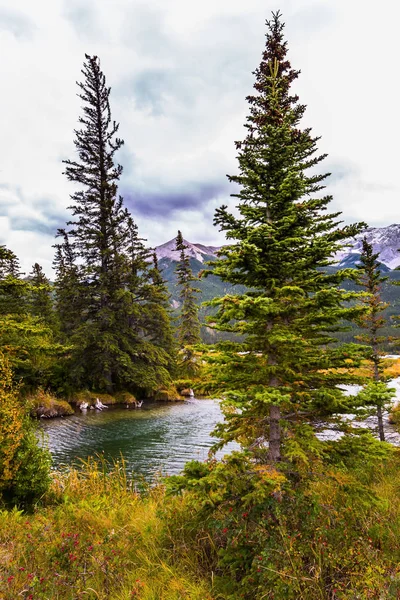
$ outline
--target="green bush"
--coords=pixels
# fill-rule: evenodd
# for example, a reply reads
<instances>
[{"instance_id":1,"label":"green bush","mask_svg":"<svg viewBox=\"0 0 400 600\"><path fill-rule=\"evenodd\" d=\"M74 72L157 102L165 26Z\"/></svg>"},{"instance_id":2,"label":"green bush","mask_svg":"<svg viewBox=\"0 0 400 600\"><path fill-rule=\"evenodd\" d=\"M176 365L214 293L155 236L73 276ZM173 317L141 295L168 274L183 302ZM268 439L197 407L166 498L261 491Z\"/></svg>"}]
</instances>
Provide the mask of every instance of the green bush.
<instances>
[{"instance_id":1,"label":"green bush","mask_svg":"<svg viewBox=\"0 0 400 600\"><path fill-rule=\"evenodd\" d=\"M24 508L28 508L38 501L48 488L50 483L50 455L49 451L40 446L36 433L36 424L30 419L28 406L22 402L18 395L18 390L13 381L11 367L7 357L0 351L0 501L7 505L16 505Z\"/></svg>"},{"instance_id":2,"label":"green bush","mask_svg":"<svg viewBox=\"0 0 400 600\"><path fill-rule=\"evenodd\" d=\"M51 460L51 456L49 451L43 447L39 446L34 424L26 417L24 425L24 435L14 457L14 460L18 467L14 474L13 478L3 487L2 492L3 499L6 505L14 505L22 508L29 509L41 499L48 490L51 482L50 474Z\"/></svg>"},{"instance_id":3,"label":"green bush","mask_svg":"<svg viewBox=\"0 0 400 600\"><path fill-rule=\"evenodd\" d=\"M195 547L202 558L201 567L203 573L215 573L215 588L224 600L259 600L263 599L290 600L376 598L396 598L395 583L399 579L400 543L399 539L400 517L398 506L394 509L386 502L396 491L380 488L379 479L387 481L388 464L393 460L390 476L398 471L400 457L388 455L375 464L375 472L368 485L358 477L357 469L361 467L362 455L357 465L354 455L358 451L354 443L352 462L354 468L337 467L317 459L310 462L307 474L302 475L288 462L279 466L280 470L257 462L254 454L233 453L221 462L199 463L194 461L186 465L183 475L166 479L168 493L177 497L166 504L164 512L165 533L179 560L181 552ZM341 441L337 454L342 455L345 445ZM400 482L398 475L392 484L398 489Z\"/></svg>"}]
</instances>

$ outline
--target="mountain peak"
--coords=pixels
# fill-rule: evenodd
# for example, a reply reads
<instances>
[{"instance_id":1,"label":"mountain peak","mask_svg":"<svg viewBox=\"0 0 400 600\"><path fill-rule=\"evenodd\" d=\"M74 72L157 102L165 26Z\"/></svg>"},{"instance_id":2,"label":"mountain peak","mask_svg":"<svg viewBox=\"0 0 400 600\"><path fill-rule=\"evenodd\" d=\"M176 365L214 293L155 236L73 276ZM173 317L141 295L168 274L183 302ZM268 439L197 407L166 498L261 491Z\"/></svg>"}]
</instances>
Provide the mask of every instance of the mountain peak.
<instances>
[{"instance_id":1,"label":"mountain peak","mask_svg":"<svg viewBox=\"0 0 400 600\"><path fill-rule=\"evenodd\" d=\"M206 246L202 244L195 244L183 239L184 244L188 247L184 252L191 258L193 258L203 263L205 259L216 256L217 247L211 246ZM175 250L176 242L175 237L167 242L155 248L156 255L159 260L166 258L173 261L179 261L180 255L179 251Z\"/></svg>"}]
</instances>

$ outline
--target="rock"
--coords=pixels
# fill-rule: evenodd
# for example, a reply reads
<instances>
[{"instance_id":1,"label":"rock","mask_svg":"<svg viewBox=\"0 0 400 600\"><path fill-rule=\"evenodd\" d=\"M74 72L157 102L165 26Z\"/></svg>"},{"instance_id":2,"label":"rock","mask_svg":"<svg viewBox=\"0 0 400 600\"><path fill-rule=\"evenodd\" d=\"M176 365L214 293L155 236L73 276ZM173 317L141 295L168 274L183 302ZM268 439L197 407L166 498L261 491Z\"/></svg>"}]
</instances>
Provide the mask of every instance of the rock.
<instances>
[{"instance_id":1,"label":"rock","mask_svg":"<svg viewBox=\"0 0 400 600\"><path fill-rule=\"evenodd\" d=\"M31 415L41 418L52 418L65 416L74 414L74 410L68 402L59 399L46 392L38 390L34 396L27 398L32 404Z\"/></svg>"},{"instance_id":2,"label":"rock","mask_svg":"<svg viewBox=\"0 0 400 600\"><path fill-rule=\"evenodd\" d=\"M99 399L100 398L96 398L95 405L94 404L95 409L100 410L102 410L104 408L108 408L107 406L102 403Z\"/></svg>"},{"instance_id":3,"label":"rock","mask_svg":"<svg viewBox=\"0 0 400 600\"><path fill-rule=\"evenodd\" d=\"M190 388L185 388L180 391L180 395L186 397L194 397L194 393L192 389Z\"/></svg>"}]
</instances>

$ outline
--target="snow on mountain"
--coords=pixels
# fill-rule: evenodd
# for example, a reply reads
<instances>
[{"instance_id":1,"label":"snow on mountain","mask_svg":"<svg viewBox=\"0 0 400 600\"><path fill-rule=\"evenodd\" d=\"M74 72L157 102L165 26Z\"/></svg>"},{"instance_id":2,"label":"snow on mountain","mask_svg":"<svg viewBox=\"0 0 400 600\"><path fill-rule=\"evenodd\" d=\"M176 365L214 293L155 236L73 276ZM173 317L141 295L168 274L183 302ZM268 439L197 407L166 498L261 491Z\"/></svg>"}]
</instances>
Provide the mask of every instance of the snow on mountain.
<instances>
[{"instance_id":1,"label":"snow on mountain","mask_svg":"<svg viewBox=\"0 0 400 600\"><path fill-rule=\"evenodd\" d=\"M206 246L202 244L196 244L183 240L184 244L188 247L185 252L189 257L194 258L200 262L203 263L206 257L213 257L218 249L218 247L210 246ZM175 246L176 244L175 239L173 239L155 248L155 250L158 260L165 258L174 261L179 261L180 252L175 250Z\"/></svg>"},{"instance_id":2,"label":"snow on mountain","mask_svg":"<svg viewBox=\"0 0 400 600\"><path fill-rule=\"evenodd\" d=\"M379 254L379 261L391 269L400 265L400 234L400 224L393 224L386 227L378 228L370 227L350 241L351 245L347 250L345 249L336 255L336 259L338 263L349 262L349 259L353 257L355 258L361 253L362 247L362 240L365 236L370 244L372 244L374 252Z\"/></svg>"},{"instance_id":3,"label":"snow on mountain","mask_svg":"<svg viewBox=\"0 0 400 600\"><path fill-rule=\"evenodd\" d=\"M340 266L353 266L358 260L362 247L362 240L365 235L369 243L372 243L374 251L379 253L379 260L391 270L400 265L400 224L393 224L386 227L378 228L370 227L353 239L349 240L350 247L336 254L335 259ZM210 257L215 257L219 247L211 246L206 246L202 244L183 241L187 247L186 254L202 263ZM166 258L172 261L179 261L179 252L175 250L175 238L155 248L158 259Z\"/></svg>"}]
</instances>

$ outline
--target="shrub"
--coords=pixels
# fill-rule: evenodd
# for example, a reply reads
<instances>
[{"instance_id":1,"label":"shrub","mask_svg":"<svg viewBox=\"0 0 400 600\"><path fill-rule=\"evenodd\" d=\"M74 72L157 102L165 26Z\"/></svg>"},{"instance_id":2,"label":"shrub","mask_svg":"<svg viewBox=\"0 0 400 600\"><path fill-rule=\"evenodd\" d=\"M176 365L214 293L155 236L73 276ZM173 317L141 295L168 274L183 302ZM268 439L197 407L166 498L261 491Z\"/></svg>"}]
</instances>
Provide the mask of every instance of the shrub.
<instances>
[{"instance_id":1,"label":"shrub","mask_svg":"<svg viewBox=\"0 0 400 600\"><path fill-rule=\"evenodd\" d=\"M357 475L363 459L356 463L354 446L352 461L354 468L337 467L316 459L310 462L307 474L301 475L289 462L280 465L280 472L272 466L258 463L253 453L233 453L221 462L199 463L194 461L186 465L183 475L166 479L168 493L179 495L164 506L165 533L176 554L177 562L181 559L180 553L190 552L190 548L197 548L202 560L203 574L212 571L215 575L215 588L224 600L259 600L263 599L288 600L375 598L395 598L391 591L397 589L400 543L397 536L400 525L400 514L397 506L395 511L388 501L399 484L399 476L383 494L378 484L391 460L399 466L400 458L387 453L375 467L375 472L368 485ZM397 473L393 466L391 473Z\"/></svg>"},{"instance_id":2,"label":"shrub","mask_svg":"<svg viewBox=\"0 0 400 600\"><path fill-rule=\"evenodd\" d=\"M30 419L27 407L23 405L18 396L18 390L13 383L10 364L6 356L0 350L0 498L3 503L15 505L28 508L38 501L48 488L50 483L50 455L48 451L39 445L36 433L36 425Z\"/></svg>"}]
</instances>

